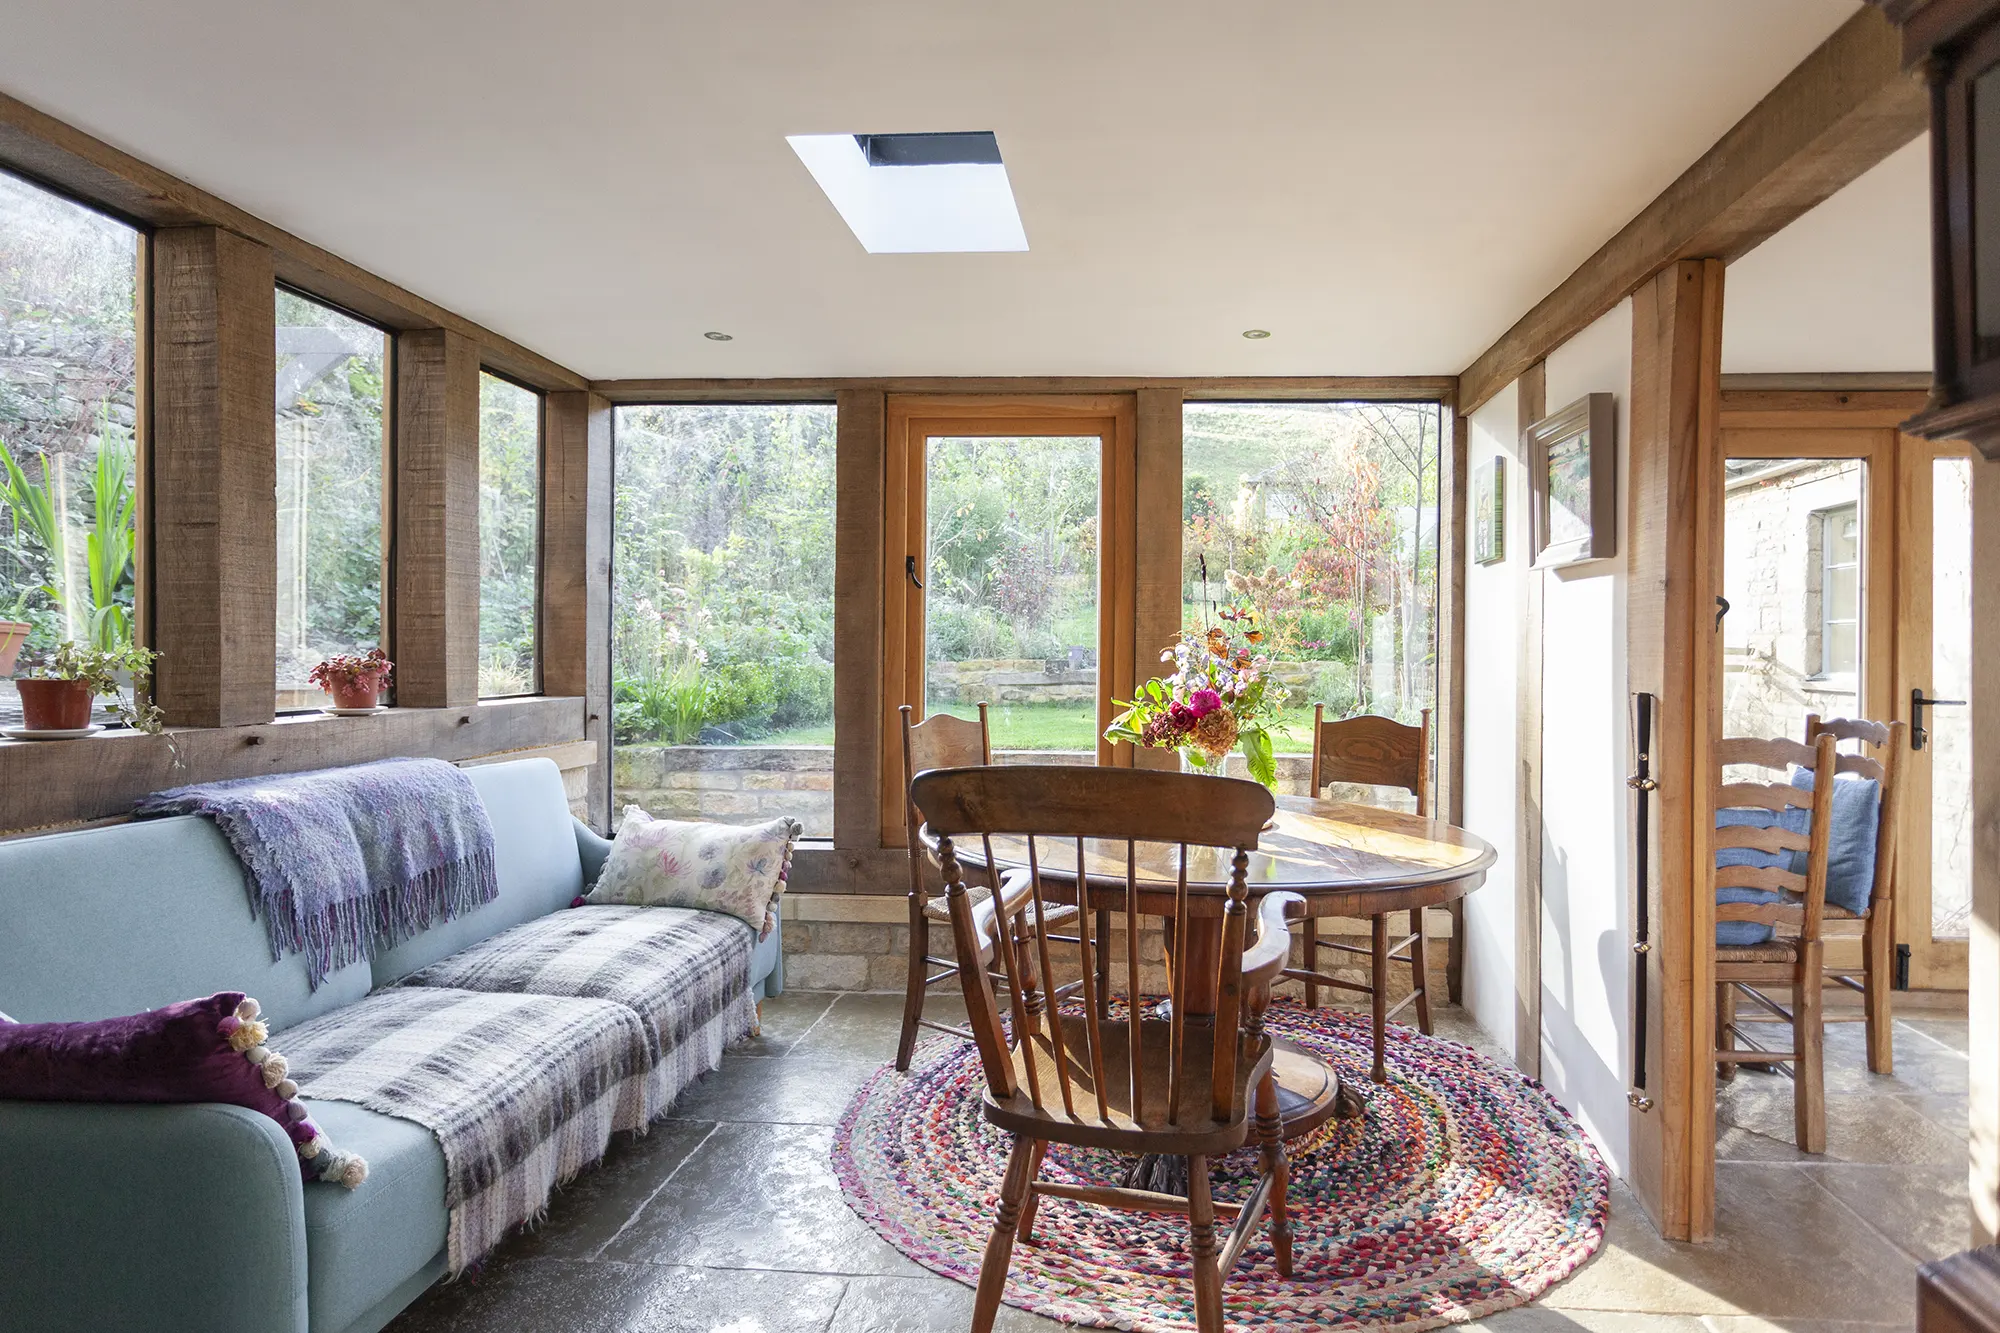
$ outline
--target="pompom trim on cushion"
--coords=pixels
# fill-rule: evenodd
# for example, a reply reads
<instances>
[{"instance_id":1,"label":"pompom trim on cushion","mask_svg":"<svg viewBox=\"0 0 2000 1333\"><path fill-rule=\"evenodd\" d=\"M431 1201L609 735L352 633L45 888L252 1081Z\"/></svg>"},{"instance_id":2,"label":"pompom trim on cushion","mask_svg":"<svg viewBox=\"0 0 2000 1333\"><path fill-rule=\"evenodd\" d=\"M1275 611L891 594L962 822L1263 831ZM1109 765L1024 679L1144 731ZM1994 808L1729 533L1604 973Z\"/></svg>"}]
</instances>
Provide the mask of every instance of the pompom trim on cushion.
<instances>
[{"instance_id":1,"label":"pompom trim on cushion","mask_svg":"<svg viewBox=\"0 0 2000 1333\"><path fill-rule=\"evenodd\" d=\"M217 1031L259 1071L264 1088L283 1101L275 1116L284 1126L309 1174L323 1182L334 1183L352 1190L368 1178L368 1164L361 1156L335 1149L310 1117L284 1056L268 1048L268 1027L260 1019L261 1009L256 999L245 996L232 1013L219 1021Z\"/></svg>"}]
</instances>

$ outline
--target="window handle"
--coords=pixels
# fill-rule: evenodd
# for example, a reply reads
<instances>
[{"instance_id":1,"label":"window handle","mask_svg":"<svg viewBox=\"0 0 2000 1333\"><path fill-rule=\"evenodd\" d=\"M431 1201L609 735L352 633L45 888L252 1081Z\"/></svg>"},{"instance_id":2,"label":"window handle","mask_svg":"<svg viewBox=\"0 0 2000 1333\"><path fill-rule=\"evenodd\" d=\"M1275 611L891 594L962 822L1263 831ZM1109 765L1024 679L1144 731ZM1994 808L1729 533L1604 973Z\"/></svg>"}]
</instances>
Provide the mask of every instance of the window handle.
<instances>
[{"instance_id":1,"label":"window handle","mask_svg":"<svg viewBox=\"0 0 2000 1333\"><path fill-rule=\"evenodd\" d=\"M911 585L919 590L923 590L925 585L918 576L916 557L913 554L906 556L906 575Z\"/></svg>"},{"instance_id":2,"label":"window handle","mask_svg":"<svg viewBox=\"0 0 2000 1333\"><path fill-rule=\"evenodd\" d=\"M1927 698L1921 687L1914 687L1911 692L1911 715L1910 744L1913 751L1923 749L1930 734L1928 729L1923 725L1924 717L1922 710L1927 707L1948 706L1965 706L1967 701Z\"/></svg>"},{"instance_id":3,"label":"window handle","mask_svg":"<svg viewBox=\"0 0 2000 1333\"><path fill-rule=\"evenodd\" d=\"M1721 628L1723 620L1731 608L1729 600L1719 595L1715 597L1717 607L1715 615L1715 628L1718 632Z\"/></svg>"}]
</instances>

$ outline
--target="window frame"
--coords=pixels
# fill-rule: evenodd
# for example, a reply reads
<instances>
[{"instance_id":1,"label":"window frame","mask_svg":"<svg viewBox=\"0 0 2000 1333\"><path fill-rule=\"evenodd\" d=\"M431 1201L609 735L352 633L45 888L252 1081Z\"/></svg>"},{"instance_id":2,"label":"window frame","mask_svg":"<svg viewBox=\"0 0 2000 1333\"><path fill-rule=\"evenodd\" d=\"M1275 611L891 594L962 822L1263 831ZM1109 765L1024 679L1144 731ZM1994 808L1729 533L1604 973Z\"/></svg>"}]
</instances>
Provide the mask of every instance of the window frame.
<instances>
[{"instance_id":1,"label":"window frame","mask_svg":"<svg viewBox=\"0 0 2000 1333\"><path fill-rule=\"evenodd\" d=\"M375 330L383 337L382 488L380 558L380 647L393 656L394 626L394 567L396 511L396 456L397 332L345 306L280 278L274 284L274 292L288 294L329 310ZM276 708L274 680L274 718L308 715L321 711L317 705L294 708ZM396 682L392 672L387 692L386 707L396 707ZM273 436L274 461L278 442Z\"/></svg>"},{"instance_id":2,"label":"window frame","mask_svg":"<svg viewBox=\"0 0 2000 1333\"><path fill-rule=\"evenodd\" d=\"M1866 596L1861 586L1862 558L1865 546L1858 500L1817 509L1811 512L1809 600L1817 605L1811 628L1814 670L1809 679L1815 682L1845 682L1858 679L1862 650L1862 613ZM1838 569L1853 569L1856 583L1854 617L1842 619L1832 615L1831 577ZM1832 524L1850 516L1856 525L1854 560L1835 563L1830 558ZM1842 627L1853 646L1854 669L1831 668L1829 646L1836 631Z\"/></svg>"},{"instance_id":3,"label":"window frame","mask_svg":"<svg viewBox=\"0 0 2000 1333\"><path fill-rule=\"evenodd\" d=\"M531 600L534 655L531 688L525 691L501 694L477 693L478 702L540 697L544 695L544 600L547 579L546 530L549 429L549 394L481 361L480 366L482 406L477 416L475 453L483 456L483 379L487 376L533 395L536 405L535 482L534 486L535 514L533 525L535 545L535 567ZM478 649L475 662L475 679L485 646L475 632ZM480 582L484 580L482 526L479 535ZM480 606L483 614L483 589Z\"/></svg>"}]
</instances>

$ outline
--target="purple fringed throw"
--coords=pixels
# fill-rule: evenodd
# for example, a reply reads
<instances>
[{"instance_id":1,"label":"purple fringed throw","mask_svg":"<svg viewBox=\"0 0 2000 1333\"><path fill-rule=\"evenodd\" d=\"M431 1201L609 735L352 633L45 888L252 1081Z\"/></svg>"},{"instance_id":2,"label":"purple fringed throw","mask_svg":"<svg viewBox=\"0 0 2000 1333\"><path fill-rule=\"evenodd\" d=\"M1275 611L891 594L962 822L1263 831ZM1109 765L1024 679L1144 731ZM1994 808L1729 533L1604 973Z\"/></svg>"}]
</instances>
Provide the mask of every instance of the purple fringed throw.
<instances>
[{"instance_id":1,"label":"purple fringed throw","mask_svg":"<svg viewBox=\"0 0 2000 1333\"><path fill-rule=\"evenodd\" d=\"M336 769L193 785L148 795L133 808L135 818L191 814L212 818L244 866L253 914L264 920L275 957L298 952L306 957L309 985L315 990L329 973L496 899L493 829L471 779L452 765L434 759L394 759Z\"/></svg>"}]
</instances>

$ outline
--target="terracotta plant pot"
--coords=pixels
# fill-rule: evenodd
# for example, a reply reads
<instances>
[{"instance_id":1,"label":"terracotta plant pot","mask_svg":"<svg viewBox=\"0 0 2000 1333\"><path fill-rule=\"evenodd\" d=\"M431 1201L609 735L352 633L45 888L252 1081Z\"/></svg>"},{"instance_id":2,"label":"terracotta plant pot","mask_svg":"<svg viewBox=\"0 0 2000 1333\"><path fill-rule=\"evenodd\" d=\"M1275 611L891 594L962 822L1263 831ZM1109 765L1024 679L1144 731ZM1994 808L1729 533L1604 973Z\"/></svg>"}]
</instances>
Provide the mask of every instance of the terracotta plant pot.
<instances>
[{"instance_id":1,"label":"terracotta plant pot","mask_svg":"<svg viewBox=\"0 0 2000 1333\"><path fill-rule=\"evenodd\" d=\"M368 709L378 705L380 688L376 684L356 683L348 686L335 686L328 691L333 700L333 707L345 709Z\"/></svg>"},{"instance_id":2,"label":"terracotta plant pot","mask_svg":"<svg viewBox=\"0 0 2000 1333\"><path fill-rule=\"evenodd\" d=\"M33 627L25 622L0 620L0 678L11 677L20 650Z\"/></svg>"},{"instance_id":3,"label":"terracotta plant pot","mask_svg":"<svg viewBox=\"0 0 2000 1333\"><path fill-rule=\"evenodd\" d=\"M89 681L77 680L26 679L17 682L25 727L30 730L78 730L91 725L93 695Z\"/></svg>"}]
</instances>

